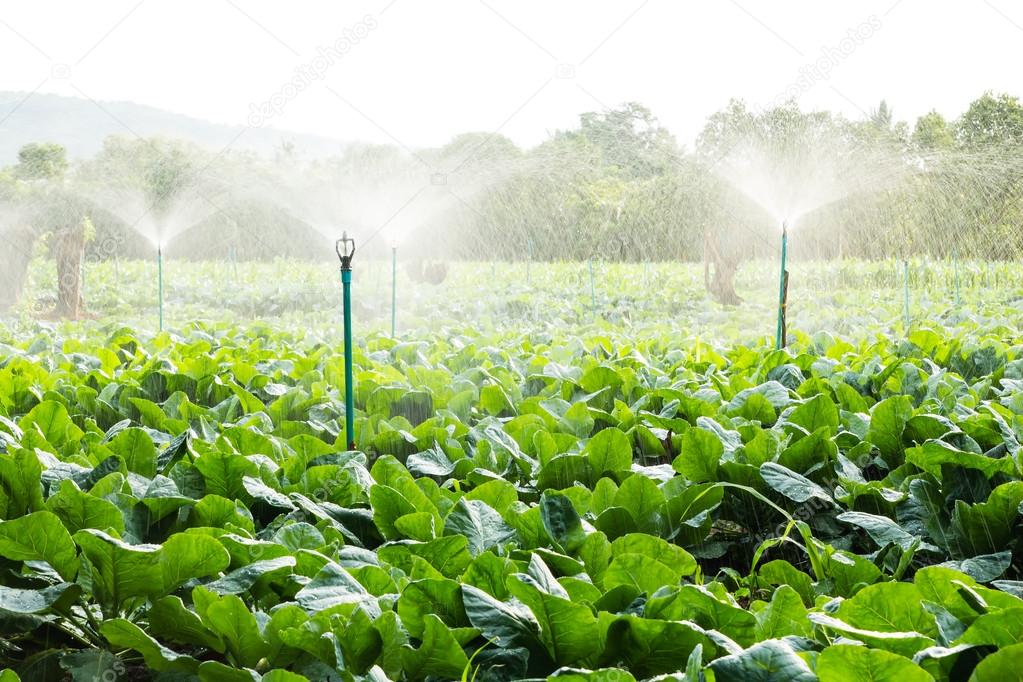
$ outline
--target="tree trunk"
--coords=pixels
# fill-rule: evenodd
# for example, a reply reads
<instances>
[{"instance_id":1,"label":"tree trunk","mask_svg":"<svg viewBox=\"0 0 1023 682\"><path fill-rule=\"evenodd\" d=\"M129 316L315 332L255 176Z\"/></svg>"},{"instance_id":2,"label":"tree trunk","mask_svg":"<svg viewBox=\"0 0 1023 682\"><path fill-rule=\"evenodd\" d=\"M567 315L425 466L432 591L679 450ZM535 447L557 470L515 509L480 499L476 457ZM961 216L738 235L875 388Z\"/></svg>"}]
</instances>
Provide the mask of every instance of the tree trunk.
<instances>
[{"instance_id":1,"label":"tree trunk","mask_svg":"<svg viewBox=\"0 0 1023 682\"><path fill-rule=\"evenodd\" d=\"M16 305L22 294L30 262L36 234L31 228L22 226L9 229L0 234L0 311L4 311Z\"/></svg>"},{"instance_id":2,"label":"tree trunk","mask_svg":"<svg viewBox=\"0 0 1023 682\"><path fill-rule=\"evenodd\" d=\"M445 280L448 273L448 268L446 263L440 262L432 262L428 263L422 259L416 259L409 262L406 267L406 271L412 281L421 284L427 283L436 285L441 283Z\"/></svg>"},{"instance_id":3,"label":"tree trunk","mask_svg":"<svg viewBox=\"0 0 1023 682\"><path fill-rule=\"evenodd\" d=\"M57 231L54 235L56 241L55 247L58 281L58 289L57 306L54 312L56 316L77 320L84 314L84 303L81 287L81 268L85 250L85 231L82 225Z\"/></svg>"},{"instance_id":4,"label":"tree trunk","mask_svg":"<svg viewBox=\"0 0 1023 682\"><path fill-rule=\"evenodd\" d=\"M705 232L704 265L704 281L708 292L715 301L724 305L741 305L742 300L735 291L734 280L738 268L739 260L738 255L730 253L723 256L714 238L709 230ZM713 273L710 272L713 263Z\"/></svg>"}]
</instances>

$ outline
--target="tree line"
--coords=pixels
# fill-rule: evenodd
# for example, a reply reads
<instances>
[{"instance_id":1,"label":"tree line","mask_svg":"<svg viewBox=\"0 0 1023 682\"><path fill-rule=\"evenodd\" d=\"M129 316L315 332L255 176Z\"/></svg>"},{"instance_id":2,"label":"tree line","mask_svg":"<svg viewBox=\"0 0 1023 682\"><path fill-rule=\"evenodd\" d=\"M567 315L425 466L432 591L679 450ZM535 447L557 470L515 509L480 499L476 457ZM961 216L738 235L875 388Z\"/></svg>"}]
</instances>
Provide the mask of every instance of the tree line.
<instances>
[{"instance_id":1,"label":"tree line","mask_svg":"<svg viewBox=\"0 0 1023 682\"><path fill-rule=\"evenodd\" d=\"M684 145L643 105L630 102L611 110L582 114L575 128L557 131L532 149L521 149L503 135L467 132L439 148L408 150L390 145L352 144L339 156L304 160L284 141L273 159L230 150L218 154L178 139L109 137L95 157L71 162L60 144L48 141L24 146L16 163L0 170L0 231L10 243L80 229L87 221L86 248L90 258L128 258L150 256L158 240L172 256L191 258L326 257L332 233L346 229L361 237L368 251L383 254L392 238L414 245L416 252L431 258L525 259L700 260L712 253L720 266L775 252L776 216L729 178L728 167L757 161L750 148L768 160L767 176L792 175L784 189L794 192L820 181L820 156L843 160L829 170L847 184L846 191L799 217L805 228L794 246L797 256L871 258L925 253L943 257L955 248L978 258L1016 257L1023 223L1019 159L1023 140L1023 106L1016 97L986 92L953 121L933 111L910 123L898 120L884 100L866 119L853 121L827 111L802 111L794 102L762 111L735 100L709 117L691 149Z\"/></svg>"}]
</instances>

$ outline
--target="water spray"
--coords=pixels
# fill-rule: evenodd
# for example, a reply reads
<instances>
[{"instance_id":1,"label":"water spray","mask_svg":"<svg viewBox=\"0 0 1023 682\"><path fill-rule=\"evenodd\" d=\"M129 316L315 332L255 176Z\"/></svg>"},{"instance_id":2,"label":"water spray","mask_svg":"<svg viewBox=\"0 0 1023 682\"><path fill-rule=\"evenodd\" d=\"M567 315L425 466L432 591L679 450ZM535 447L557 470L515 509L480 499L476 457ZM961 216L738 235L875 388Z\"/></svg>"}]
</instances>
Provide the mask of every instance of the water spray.
<instances>
[{"instance_id":1,"label":"water spray","mask_svg":"<svg viewBox=\"0 0 1023 682\"><path fill-rule=\"evenodd\" d=\"M779 286L779 294L778 311L776 335L776 348L779 350L783 348L785 344L787 333L787 308L788 286L789 274L787 270L787 221L782 221L782 228L781 255L781 262Z\"/></svg>"},{"instance_id":2,"label":"water spray","mask_svg":"<svg viewBox=\"0 0 1023 682\"><path fill-rule=\"evenodd\" d=\"M392 261L391 314L391 336L393 339L396 335L396 290L397 268L397 244L393 243L391 248L392 254Z\"/></svg>"},{"instance_id":3,"label":"water spray","mask_svg":"<svg viewBox=\"0 0 1023 682\"><path fill-rule=\"evenodd\" d=\"M344 363L345 377L345 432L348 450L356 450L354 432L354 385L353 372L352 343L351 291L352 271L352 262L355 252L354 239L348 238L346 231L334 246L340 262L343 302Z\"/></svg>"}]
</instances>

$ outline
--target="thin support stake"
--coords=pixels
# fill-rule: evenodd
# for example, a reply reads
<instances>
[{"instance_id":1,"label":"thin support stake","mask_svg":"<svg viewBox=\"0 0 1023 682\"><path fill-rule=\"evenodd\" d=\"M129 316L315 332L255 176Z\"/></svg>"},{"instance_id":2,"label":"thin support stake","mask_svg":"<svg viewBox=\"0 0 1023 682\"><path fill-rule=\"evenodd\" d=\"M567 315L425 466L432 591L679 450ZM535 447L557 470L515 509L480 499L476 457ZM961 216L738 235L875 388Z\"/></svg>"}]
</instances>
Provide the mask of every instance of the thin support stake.
<instances>
[{"instance_id":1,"label":"thin support stake","mask_svg":"<svg viewBox=\"0 0 1023 682\"><path fill-rule=\"evenodd\" d=\"M955 300L957 304L961 303L960 277L959 272L959 259L957 246L953 241L953 266L954 276L955 296Z\"/></svg>"},{"instance_id":2,"label":"thin support stake","mask_svg":"<svg viewBox=\"0 0 1023 682\"><path fill-rule=\"evenodd\" d=\"M787 261L787 225L783 224L783 229L781 247L781 263L779 283L779 293L778 312L776 332L776 348L779 350L784 347L787 333L787 298L788 282Z\"/></svg>"},{"instance_id":3,"label":"thin support stake","mask_svg":"<svg viewBox=\"0 0 1023 682\"><path fill-rule=\"evenodd\" d=\"M910 303L909 276L909 265L908 260L903 260L904 288L904 322L907 333L911 324Z\"/></svg>"},{"instance_id":4,"label":"thin support stake","mask_svg":"<svg viewBox=\"0 0 1023 682\"><path fill-rule=\"evenodd\" d=\"M391 313L391 336L393 339L396 335L396 288L397 266L397 247L392 247L392 282Z\"/></svg>"},{"instance_id":5,"label":"thin support stake","mask_svg":"<svg viewBox=\"0 0 1023 682\"><path fill-rule=\"evenodd\" d=\"M158 306L159 328L160 333L164 330L164 295L163 272L162 246L158 246Z\"/></svg>"}]
</instances>

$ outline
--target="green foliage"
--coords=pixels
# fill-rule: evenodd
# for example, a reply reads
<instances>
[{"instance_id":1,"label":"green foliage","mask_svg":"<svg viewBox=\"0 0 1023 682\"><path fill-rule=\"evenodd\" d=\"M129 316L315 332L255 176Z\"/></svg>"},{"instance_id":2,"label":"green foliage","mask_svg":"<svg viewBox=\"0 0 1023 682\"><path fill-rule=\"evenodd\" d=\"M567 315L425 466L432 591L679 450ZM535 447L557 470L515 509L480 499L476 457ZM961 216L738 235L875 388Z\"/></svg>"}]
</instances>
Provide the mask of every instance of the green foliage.
<instances>
[{"instance_id":1,"label":"green foliage","mask_svg":"<svg viewBox=\"0 0 1023 682\"><path fill-rule=\"evenodd\" d=\"M967 320L956 330L932 325L899 340L805 337L783 352L766 342L717 348L656 328L647 336L601 329L435 334L421 345L370 334L356 355L357 451L346 448L338 348L318 338L269 329L198 325L156 337L98 325L3 340L7 359L0 366L0 609L4 679L34 679L45 658L78 680L108 669L148 678L195 680L408 679L643 679L665 674L718 680L1011 679L1023 632L1022 533L1023 345L1015 332Z\"/></svg>"},{"instance_id":2,"label":"green foliage","mask_svg":"<svg viewBox=\"0 0 1023 682\"><path fill-rule=\"evenodd\" d=\"M15 176L28 181L39 180L60 180L68 169L68 162L65 149L61 145L54 143L32 143L20 148L18 155L18 164L14 170Z\"/></svg>"}]
</instances>

